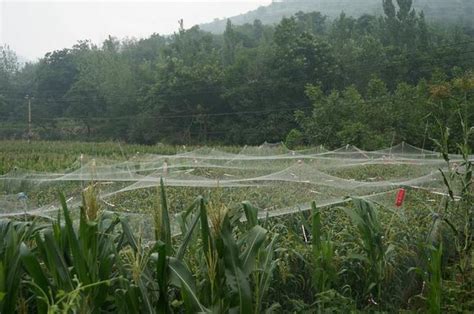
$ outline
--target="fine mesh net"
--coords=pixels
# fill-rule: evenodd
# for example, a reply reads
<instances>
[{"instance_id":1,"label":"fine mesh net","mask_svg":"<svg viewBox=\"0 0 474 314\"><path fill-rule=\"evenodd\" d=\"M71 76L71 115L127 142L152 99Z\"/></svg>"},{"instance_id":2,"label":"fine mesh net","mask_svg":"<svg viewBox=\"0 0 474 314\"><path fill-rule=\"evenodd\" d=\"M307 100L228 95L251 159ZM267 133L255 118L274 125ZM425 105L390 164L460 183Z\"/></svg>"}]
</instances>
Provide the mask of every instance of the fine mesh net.
<instances>
[{"instance_id":1,"label":"fine mesh net","mask_svg":"<svg viewBox=\"0 0 474 314\"><path fill-rule=\"evenodd\" d=\"M64 193L70 207L75 210L81 203L81 193L91 182L95 184L104 209L125 215L134 220L142 231L151 229L151 217L158 206L158 186L163 178L172 209L176 213L190 204L198 194L230 207L237 206L243 201L248 201L260 208L262 217L283 215L309 209L312 201L322 206L340 203L348 196L358 196L367 198L394 210L395 193L401 186L417 192L409 192L407 199L408 207L411 194L414 200L426 204L435 203L445 190L440 170L448 166L438 153L418 148L404 143L379 151L365 151L350 145L331 151L318 147L298 151L290 150L282 144L265 143L257 147L246 146L237 153L231 153L208 147L179 152L174 155L136 155L125 161L80 156L67 170L53 173L42 173L17 168L0 177L0 217L38 216L48 218L55 218L59 208L58 191ZM460 163L460 156L452 155L453 164Z\"/></svg>"}]
</instances>

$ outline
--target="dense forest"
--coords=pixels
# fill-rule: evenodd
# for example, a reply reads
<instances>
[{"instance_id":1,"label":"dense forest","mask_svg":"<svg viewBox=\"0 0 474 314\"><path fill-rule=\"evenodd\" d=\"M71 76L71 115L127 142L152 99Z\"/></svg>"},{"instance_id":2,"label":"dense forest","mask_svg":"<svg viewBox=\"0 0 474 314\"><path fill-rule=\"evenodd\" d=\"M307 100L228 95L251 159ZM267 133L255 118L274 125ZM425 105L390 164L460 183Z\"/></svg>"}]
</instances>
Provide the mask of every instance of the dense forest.
<instances>
[{"instance_id":1,"label":"dense forest","mask_svg":"<svg viewBox=\"0 0 474 314\"><path fill-rule=\"evenodd\" d=\"M474 116L474 33L473 28L429 22L423 12L414 8L411 0L383 0L380 16L364 14L354 18L343 13L333 20L318 12L299 12L275 25L266 25L259 21L238 26L227 20L224 34L214 34L202 30L197 26L185 30L181 24L178 32L170 36L155 35L139 40L119 40L111 36L99 46L87 41L80 41L73 47L48 53L38 62L20 66L14 53L4 45L0 55L0 138L20 138L28 135L28 103L30 103L33 127L30 137L45 139L121 140L150 144L159 142L187 144L259 144L263 142L285 141L290 147L308 144L335 147L350 143L365 149L372 149L402 141L427 148L432 148L431 137L437 136L439 123L450 126L452 137L460 136L459 115L473 124Z\"/></svg>"}]
</instances>

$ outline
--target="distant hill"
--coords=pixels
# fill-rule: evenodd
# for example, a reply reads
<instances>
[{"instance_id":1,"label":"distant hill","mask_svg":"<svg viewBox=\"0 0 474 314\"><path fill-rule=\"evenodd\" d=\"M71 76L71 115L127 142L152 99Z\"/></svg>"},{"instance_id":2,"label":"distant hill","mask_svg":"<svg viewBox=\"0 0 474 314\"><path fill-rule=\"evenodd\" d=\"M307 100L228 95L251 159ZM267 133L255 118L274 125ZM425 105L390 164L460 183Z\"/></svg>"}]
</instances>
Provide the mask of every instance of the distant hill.
<instances>
[{"instance_id":1,"label":"distant hill","mask_svg":"<svg viewBox=\"0 0 474 314\"><path fill-rule=\"evenodd\" d=\"M382 4L382 0L279 0L267 6L262 6L255 10L229 18L233 24L240 25L247 23L251 23L257 19L261 20L263 24L273 24L277 23L284 17L288 17L299 11L307 12L318 11L332 19L337 18L343 11L348 15L356 17L367 14L379 15L383 13ZM418 11L423 10L427 19L434 21L443 21L470 27L474 27L474 0L413 0L414 6ZM215 33L222 33L225 29L227 19L217 19L212 22L200 25L201 29ZM392 1L396 4L396 0Z\"/></svg>"}]
</instances>

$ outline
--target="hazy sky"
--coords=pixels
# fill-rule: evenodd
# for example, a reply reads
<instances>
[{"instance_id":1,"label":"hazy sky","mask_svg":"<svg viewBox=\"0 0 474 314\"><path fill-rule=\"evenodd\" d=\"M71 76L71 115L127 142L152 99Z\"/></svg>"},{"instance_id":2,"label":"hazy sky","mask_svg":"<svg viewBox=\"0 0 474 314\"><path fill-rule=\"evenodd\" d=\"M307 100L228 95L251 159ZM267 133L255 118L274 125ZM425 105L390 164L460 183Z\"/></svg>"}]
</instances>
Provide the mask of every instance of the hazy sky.
<instances>
[{"instance_id":1,"label":"hazy sky","mask_svg":"<svg viewBox=\"0 0 474 314\"><path fill-rule=\"evenodd\" d=\"M72 46L79 40L89 39L98 44L110 34L119 38L130 37L140 38L146 37L153 33L170 34L178 29L178 20L183 18L185 29L197 24L211 21L215 18L229 17L255 9L259 6L269 4L272 0L180 0L170 1L156 0L118 1L106 0L94 1L52 0L46 1L30 0L26 1L16 0L0 0L0 44L7 44L22 57L32 60L43 56L46 52Z\"/></svg>"}]
</instances>

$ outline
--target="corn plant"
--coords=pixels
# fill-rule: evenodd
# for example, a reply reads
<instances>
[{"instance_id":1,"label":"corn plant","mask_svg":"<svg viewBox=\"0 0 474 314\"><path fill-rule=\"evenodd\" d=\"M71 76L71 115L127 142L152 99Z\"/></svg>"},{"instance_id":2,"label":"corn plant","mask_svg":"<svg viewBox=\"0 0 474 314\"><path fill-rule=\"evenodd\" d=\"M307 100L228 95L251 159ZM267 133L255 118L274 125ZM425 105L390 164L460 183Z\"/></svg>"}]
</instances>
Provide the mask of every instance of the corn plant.
<instances>
[{"instance_id":1,"label":"corn plant","mask_svg":"<svg viewBox=\"0 0 474 314\"><path fill-rule=\"evenodd\" d=\"M178 249L176 258L182 261L186 260L186 255L191 263L195 265L198 282L196 292L194 288L186 293L194 292L200 300L196 300L195 305L201 304L199 310L208 310L214 312L220 312L259 313L265 309L265 295L269 288L276 262L273 254L277 236L267 241L267 230L260 226L257 218L258 210L247 203L242 204L242 210L230 211L224 206L220 205L216 207L214 203L209 203L200 196L189 208L180 215L178 220L181 227L183 245ZM199 234L193 234L194 229L199 225ZM243 211L245 215L245 222L241 222ZM194 255L186 254L187 247ZM197 246L199 250L192 250Z\"/></svg>"},{"instance_id":2,"label":"corn plant","mask_svg":"<svg viewBox=\"0 0 474 314\"><path fill-rule=\"evenodd\" d=\"M54 222L39 231L35 228L15 227L13 222L2 224L0 230L4 235L1 250L0 285L2 313L15 310L18 304L21 279L27 284L23 288L31 298L27 302L29 307L41 313L49 313L57 311L90 312L106 311L152 313L171 313L175 307L182 308L189 312L230 311L258 313L266 308L265 295L269 288L275 263L273 252L277 236L267 241L267 231L258 224L257 209L244 203L241 211L208 218L208 205L201 196L181 215L182 228L181 243L176 248L173 244L169 211L165 190L162 183L160 190L160 205L156 214L156 241L149 249L132 232L127 222L116 215L102 211L93 194L85 193L77 227L73 223L71 212L61 194L62 212ZM190 244L197 244L200 248L198 259L204 262L194 276L187 261ZM245 223L240 222L242 211L247 219ZM196 277L202 280L197 284Z\"/></svg>"},{"instance_id":3,"label":"corn plant","mask_svg":"<svg viewBox=\"0 0 474 314\"><path fill-rule=\"evenodd\" d=\"M20 302L21 279L23 275L23 270L21 262L21 246L23 241L28 241L41 229L33 224L8 220L0 220L0 313L12 313L16 311L17 303Z\"/></svg>"},{"instance_id":4,"label":"corn plant","mask_svg":"<svg viewBox=\"0 0 474 314\"><path fill-rule=\"evenodd\" d=\"M313 279L313 283L316 293L322 293L332 288L332 285L336 277L336 270L334 266L334 243L329 239L325 238L322 232L321 219L320 215L321 215L320 211L316 206L315 201L312 204L312 255L314 266Z\"/></svg>"},{"instance_id":5,"label":"corn plant","mask_svg":"<svg viewBox=\"0 0 474 314\"><path fill-rule=\"evenodd\" d=\"M427 248L424 260L425 260L425 265L424 270L421 268L412 268L408 271L416 271L423 279L423 289L419 297L426 301L427 306L429 313L441 313L442 289L442 261L443 247L441 242L437 248L431 245L427 245L426 248ZM424 295L427 289L426 296Z\"/></svg>"},{"instance_id":6,"label":"corn plant","mask_svg":"<svg viewBox=\"0 0 474 314\"><path fill-rule=\"evenodd\" d=\"M75 298L78 309L89 311L96 311L104 307L112 306L107 296L111 294L109 290L110 283L118 278L118 274L114 272L118 252L122 246L121 241L112 233L120 220L115 216L101 215L94 219L89 219L86 214L87 209L83 206L80 210L80 219L78 229L74 227L70 212L67 206L63 195L60 195L64 225L59 214L57 220L53 222L50 228L45 228L42 233L36 233L34 239L35 247L31 248L23 242L20 247L22 263L32 282L32 292L36 297L38 310L49 308L53 306L62 307L58 300L67 300L64 295L69 293L79 295Z\"/></svg>"},{"instance_id":7,"label":"corn plant","mask_svg":"<svg viewBox=\"0 0 474 314\"><path fill-rule=\"evenodd\" d=\"M374 294L380 303L382 295L382 284L385 278L386 271L390 261L391 255L394 249L393 245L386 245L383 240L383 230L377 215L377 212L373 204L363 199L352 197L353 208L344 208L345 213L349 216L359 232L360 240L358 243L364 254L352 254L350 258L355 258L368 266L367 279L364 293L368 296L371 303L378 303L373 299Z\"/></svg>"},{"instance_id":8,"label":"corn plant","mask_svg":"<svg viewBox=\"0 0 474 314\"><path fill-rule=\"evenodd\" d=\"M154 219L157 223L156 228L156 243L152 255L152 259L154 260L156 269L156 278L159 288L159 298L157 304L157 312L161 313L170 312L170 302L168 298L168 291L170 283L175 286L181 288L181 295L187 310L191 312L197 311L202 312L208 311L201 303L199 299L194 277L183 260L184 253L189 242L191 235L194 231L196 224L189 228L184 236L185 239L179 247L177 257L173 256L173 249L171 241L172 236L168 205L163 180L161 180L160 190L161 200L160 215Z\"/></svg>"},{"instance_id":9,"label":"corn plant","mask_svg":"<svg viewBox=\"0 0 474 314\"><path fill-rule=\"evenodd\" d=\"M171 312L169 296L169 292L172 287L178 288L185 308L188 312L227 311L236 311L241 313L260 312L264 303L265 292L268 290L274 265L273 250L276 241L275 237L264 247L267 231L258 225L257 210L248 204L243 204L243 210L246 215L247 221L240 230L236 230L240 216L231 214L221 208L212 210L224 210L224 212L212 212L210 219L208 205L204 198L199 197L183 212L177 217L181 228L181 245L175 250L172 245L169 211L165 189L162 182L160 190L161 200L160 210L155 219L156 223L156 243L150 256L152 262L155 266L155 275L159 290L159 295L156 305L156 312ZM187 252L195 245L199 246L197 261L202 263L194 277L186 261ZM202 279L197 285L195 277ZM236 238L235 232L240 232L240 236ZM195 232L200 224L200 233Z\"/></svg>"},{"instance_id":10,"label":"corn plant","mask_svg":"<svg viewBox=\"0 0 474 314\"><path fill-rule=\"evenodd\" d=\"M442 255L443 249L441 243L438 248L430 248L431 253L428 265L429 273L429 278L427 278L428 288L429 290L428 295L429 313L441 313L441 307L442 285Z\"/></svg>"},{"instance_id":11,"label":"corn plant","mask_svg":"<svg viewBox=\"0 0 474 314\"><path fill-rule=\"evenodd\" d=\"M252 273L252 277L254 285L254 295L255 313L260 313L264 310L265 300L272 281L274 271L277 265L278 261L275 257L275 252L277 240L279 239L279 234L275 232L270 242L258 250L256 258L254 270ZM242 203L242 204L246 219L248 223L248 227L254 227L259 224L258 215L258 209L247 202ZM278 308L279 304L271 304L269 309L274 309Z\"/></svg>"},{"instance_id":12,"label":"corn plant","mask_svg":"<svg viewBox=\"0 0 474 314\"><path fill-rule=\"evenodd\" d=\"M256 257L260 248L263 244L266 237L267 231L258 225L251 227L252 223L252 219L248 219L249 229L244 231L238 239L234 235L234 230L231 220L234 218L227 212L223 214L221 220L213 222L212 228L210 227L204 200L201 200L201 223L202 245L208 273L210 274L208 282L205 286L209 289L208 292L211 297L210 302L212 310L225 311L236 311L242 313L250 313L255 312L251 286L250 275L254 270Z\"/></svg>"},{"instance_id":13,"label":"corn plant","mask_svg":"<svg viewBox=\"0 0 474 314\"><path fill-rule=\"evenodd\" d=\"M443 178L447 193L444 204L444 212L439 214L448 226L454 235L454 242L458 258L457 268L463 280L463 282L472 288L472 284L470 278L470 273L472 270L472 251L474 240L474 211L473 172L473 163L471 159L471 149L469 145L470 138L474 132L474 127L469 127L466 120L460 114L460 121L462 129L463 141L457 145L462 157L462 163L452 165L448 151L450 134L448 128L443 128L440 123L441 136L441 140L433 140L440 150L447 165L447 170L439 169Z\"/></svg>"},{"instance_id":14,"label":"corn plant","mask_svg":"<svg viewBox=\"0 0 474 314\"><path fill-rule=\"evenodd\" d=\"M335 243L327 232L323 232L323 228L321 220L321 209L317 207L315 202L311 203L311 241L312 239L311 251L312 284L315 295L315 301L309 307L309 309L316 309L318 313L346 311L355 311L354 300L343 295L347 290L348 286L339 287L337 286L339 275L345 272L345 269L339 269L336 257Z\"/></svg>"}]
</instances>

